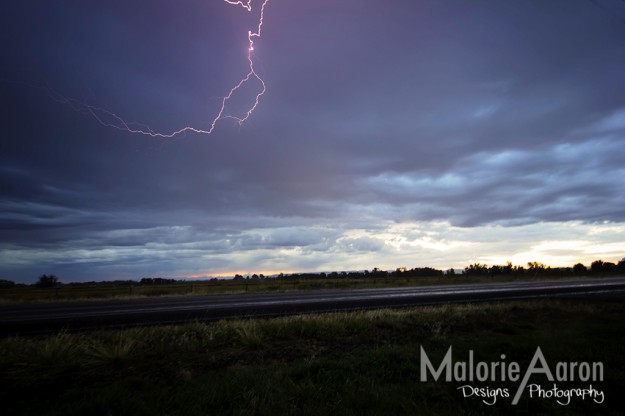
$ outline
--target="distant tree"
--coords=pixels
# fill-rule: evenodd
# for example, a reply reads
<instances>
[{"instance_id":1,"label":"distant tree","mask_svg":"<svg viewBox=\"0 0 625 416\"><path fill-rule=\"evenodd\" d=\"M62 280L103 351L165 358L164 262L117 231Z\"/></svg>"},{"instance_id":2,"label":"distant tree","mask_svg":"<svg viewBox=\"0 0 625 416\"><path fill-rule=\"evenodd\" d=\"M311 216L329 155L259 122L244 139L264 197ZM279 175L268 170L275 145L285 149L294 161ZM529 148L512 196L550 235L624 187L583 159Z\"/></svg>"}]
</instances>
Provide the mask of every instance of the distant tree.
<instances>
[{"instance_id":1,"label":"distant tree","mask_svg":"<svg viewBox=\"0 0 625 416\"><path fill-rule=\"evenodd\" d=\"M0 287L11 287L15 286L15 282L10 280L2 279L0 279Z\"/></svg>"},{"instance_id":2,"label":"distant tree","mask_svg":"<svg viewBox=\"0 0 625 416\"><path fill-rule=\"evenodd\" d=\"M374 278L385 277L387 274L387 272L380 269L381 268L375 267L372 270L369 275Z\"/></svg>"},{"instance_id":3,"label":"distant tree","mask_svg":"<svg viewBox=\"0 0 625 416\"><path fill-rule=\"evenodd\" d=\"M604 262L603 266L604 272L605 273L615 273L618 271L618 267L615 263L609 262Z\"/></svg>"},{"instance_id":4,"label":"distant tree","mask_svg":"<svg viewBox=\"0 0 625 416\"><path fill-rule=\"evenodd\" d=\"M42 275L38 278L37 286L44 288L46 288L55 287L59 282L58 278L56 276L52 275L44 275L46 274Z\"/></svg>"},{"instance_id":5,"label":"distant tree","mask_svg":"<svg viewBox=\"0 0 625 416\"><path fill-rule=\"evenodd\" d=\"M492 275L496 275L503 274L503 267L505 266L496 265L494 265L490 267L489 272Z\"/></svg>"},{"instance_id":6,"label":"distant tree","mask_svg":"<svg viewBox=\"0 0 625 416\"><path fill-rule=\"evenodd\" d=\"M622 258L617 265L618 272L621 273L625 273L625 258Z\"/></svg>"},{"instance_id":7,"label":"distant tree","mask_svg":"<svg viewBox=\"0 0 625 416\"><path fill-rule=\"evenodd\" d=\"M574 265L573 270L574 274L577 275L582 275L587 273L588 271L586 266L581 263L578 263Z\"/></svg>"},{"instance_id":8,"label":"distant tree","mask_svg":"<svg viewBox=\"0 0 625 416\"><path fill-rule=\"evenodd\" d=\"M154 278L142 278L139 283L141 284L148 285L155 285L172 284L176 283L176 279L163 278L158 277Z\"/></svg>"},{"instance_id":9,"label":"distant tree","mask_svg":"<svg viewBox=\"0 0 625 416\"><path fill-rule=\"evenodd\" d=\"M524 267L519 265L520 266L514 266L513 269L514 273L517 274L524 274L526 270L525 269Z\"/></svg>"},{"instance_id":10,"label":"distant tree","mask_svg":"<svg viewBox=\"0 0 625 416\"><path fill-rule=\"evenodd\" d=\"M527 263L529 271L532 272L541 272L545 270L547 268L546 267L543 263L537 262L533 261L535 262L529 262Z\"/></svg>"},{"instance_id":11,"label":"distant tree","mask_svg":"<svg viewBox=\"0 0 625 416\"><path fill-rule=\"evenodd\" d=\"M591 269L592 273L603 273L604 271L604 262L601 260L596 260L591 263Z\"/></svg>"},{"instance_id":12,"label":"distant tree","mask_svg":"<svg viewBox=\"0 0 625 416\"><path fill-rule=\"evenodd\" d=\"M621 263L619 261L619 265L609 262L605 262L601 260L595 260L591 265L591 271L598 274L605 273L616 273L620 271Z\"/></svg>"},{"instance_id":13,"label":"distant tree","mask_svg":"<svg viewBox=\"0 0 625 416\"><path fill-rule=\"evenodd\" d=\"M469 275L480 275L487 274L488 272L488 268L486 265L478 263L474 263L464 269L464 274Z\"/></svg>"},{"instance_id":14,"label":"distant tree","mask_svg":"<svg viewBox=\"0 0 625 416\"><path fill-rule=\"evenodd\" d=\"M445 273L445 275L450 276L454 276L456 274L454 269L452 268L448 269Z\"/></svg>"}]
</instances>

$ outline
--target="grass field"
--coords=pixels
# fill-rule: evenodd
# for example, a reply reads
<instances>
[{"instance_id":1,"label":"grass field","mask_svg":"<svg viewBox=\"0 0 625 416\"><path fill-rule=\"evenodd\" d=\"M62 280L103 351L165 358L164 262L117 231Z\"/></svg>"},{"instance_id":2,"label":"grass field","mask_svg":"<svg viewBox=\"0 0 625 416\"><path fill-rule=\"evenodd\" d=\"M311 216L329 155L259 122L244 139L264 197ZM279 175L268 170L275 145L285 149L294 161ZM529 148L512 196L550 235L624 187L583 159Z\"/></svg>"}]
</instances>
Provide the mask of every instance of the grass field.
<instances>
[{"instance_id":1,"label":"grass field","mask_svg":"<svg viewBox=\"0 0 625 416\"><path fill-rule=\"evenodd\" d=\"M0 302L8 303L15 302L90 300L155 296L202 295L221 294L229 294L251 292L267 292L330 289L342 289L399 287L448 284L502 282L557 279L558 275L540 276L535 277L524 275L494 275L470 276L466 275L423 277L348 278L327 279L270 279L241 282L230 280L186 282L158 285L147 285L123 283L64 285L54 288L42 288L35 286L24 286L0 288Z\"/></svg>"},{"instance_id":2,"label":"grass field","mask_svg":"<svg viewBox=\"0 0 625 416\"><path fill-rule=\"evenodd\" d=\"M46 415L325 415L533 415L546 414L579 415L622 415L625 407L621 397L625 386L625 305L615 301L541 301L465 305L455 305L284 317L264 320L239 320L75 334L60 334L28 338L11 338L0 340L0 390L3 414ZM466 360L469 350L474 350L476 361L499 361L502 353L525 368L539 345L550 364L560 361L602 361L605 365L605 380L591 384L605 393L605 402L599 405L589 400L573 399L569 406L560 406L552 400L523 397L517 406L510 406L511 398L499 400L494 406L488 406L476 397L464 398L458 388L462 383L438 381L420 382L420 351L422 345L437 366L450 345L456 360ZM518 383L503 382L496 384L475 382L482 387L509 387L513 396ZM569 383L567 387L588 387L588 383ZM544 382L546 388L551 386L539 375L533 382Z\"/></svg>"}]
</instances>

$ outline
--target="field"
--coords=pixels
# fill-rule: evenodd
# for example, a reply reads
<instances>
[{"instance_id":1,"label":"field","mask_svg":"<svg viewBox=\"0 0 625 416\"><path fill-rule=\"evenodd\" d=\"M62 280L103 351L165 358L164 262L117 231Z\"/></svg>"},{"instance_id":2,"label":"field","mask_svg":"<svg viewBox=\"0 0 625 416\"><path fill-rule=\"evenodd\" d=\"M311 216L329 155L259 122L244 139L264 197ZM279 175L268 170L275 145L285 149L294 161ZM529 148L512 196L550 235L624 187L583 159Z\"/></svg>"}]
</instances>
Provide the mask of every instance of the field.
<instances>
[{"instance_id":1,"label":"field","mask_svg":"<svg viewBox=\"0 0 625 416\"><path fill-rule=\"evenodd\" d=\"M132 415L410 415L511 414L621 415L625 407L621 397L625 384L625 304L615 301L540 301L439 306L284 317L264 320L240 320L72 334L65 333L29 338L17 337L0 340L0 386L3 414L48 415L78 415L89 414ZM437 366L451 345L455 360L466 360L470 350L474 351L476 361L499 361L502 354L526 368L538 345L549 363L599 361L605 364L604 381L559 383L560 387L588 388L588 383L605 393L605 401L599 405L588 399L573 398L568 406L559 405L554 400L523 397L517 406L511 406L511 398L499 398L494 406L485 405L479 397L464 397L458 388L465 383L419 380L421 345ZM518 382L471 383L492 388L509 388L513 396ZM535 376L533 382L552 387L542 376Z\"/></svg>"},{"instance_id":2,"label":"field","mask_svg":"<svg viewBox=\"0 0 625 416\"><path fill-rule=\"evenodd\" d=\"M35 286L21 286L0 288L0 302L8 303L13 302L89 300L154 296L204 295L219 294L230 294L250 292L269 292L310 290L397 287L450 284L526 281L560 278L557 274L532 276L525 274L513 275L489 275L475 276L461 275L449 276L417 277L347 278L330 279L314 278L300 279L294 278L241 281L226 280L170 283L158 285L151 284L143 285L136 282L80 284L64 285L52 288L43 288ZM573 277L566 274L567 279Z\"/></svg>"}]
</instances>

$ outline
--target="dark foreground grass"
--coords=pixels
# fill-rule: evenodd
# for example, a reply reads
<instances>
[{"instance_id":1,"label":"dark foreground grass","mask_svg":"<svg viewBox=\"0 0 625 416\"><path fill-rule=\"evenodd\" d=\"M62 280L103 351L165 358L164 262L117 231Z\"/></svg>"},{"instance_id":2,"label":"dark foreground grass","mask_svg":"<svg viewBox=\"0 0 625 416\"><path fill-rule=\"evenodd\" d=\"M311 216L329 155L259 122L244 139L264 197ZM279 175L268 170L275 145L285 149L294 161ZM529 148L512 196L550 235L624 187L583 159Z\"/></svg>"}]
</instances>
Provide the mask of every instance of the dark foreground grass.
<instances>
[{"instance_id":1,"label":"dark foreground grass","mask_svg":"<svg viewBox=\"0 0 625 416\"><path fill-rule=\"evenodd\" d=\"M583 415L621 415L625 409L625 305L618 302L544 301L457 305L286 317L266 320L245 320L135 329L0 340L0 383L2 414L49 415L375 415L490 415L498 414L521 415L550 414ZM602 361L605 366L604 380L591 384L605 393L605 403L597 404L590 400L573 399L569 406L560 406L553 400L524 397L517 406L511 406L511 397L498 399L494 406L488 406L476 397L464 398L458 387L467 383L420 381L420 346L424 347L436 367L451 344L455 360L467 361L470 349L474 351L476 361L499 361L502 353L508 362L517 361L524 370L539 345L551 366L560 361ZM512 397L519 383L499 382L475 383L476 387L509 388ZM588 387L589 382L558 383L560 387ZM542 377L536 376L531 380L548 388L554 387Z\"/></svg>"}]
</instances>

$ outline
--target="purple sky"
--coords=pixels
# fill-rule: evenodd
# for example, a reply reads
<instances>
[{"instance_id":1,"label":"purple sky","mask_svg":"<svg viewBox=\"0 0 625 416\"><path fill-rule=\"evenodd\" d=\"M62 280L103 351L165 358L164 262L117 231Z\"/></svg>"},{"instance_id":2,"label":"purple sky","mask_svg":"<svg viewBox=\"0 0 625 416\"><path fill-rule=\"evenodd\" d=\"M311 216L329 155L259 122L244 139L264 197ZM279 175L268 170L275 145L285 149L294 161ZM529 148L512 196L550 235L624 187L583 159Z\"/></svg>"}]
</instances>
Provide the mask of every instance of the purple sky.
<instances>
[{"instance_id":1,"label":"purple sky","mask_svg":"<svg viewBox=\"0 0 625 416\"><path fill-rule=\"evenodd\" d=\"M525 264L528 260L567 266L596 259L616 262L625 256L625 0L498 1L424 0L269 0L263 30L254 52L255 67L268 88L254 114L241 126L228 119L220 121L211 135L188 134L171 139L153 138L104 127L91 116L52 99L44 87L166 133L187 126L208 129L224 96L247 72L247 32L255 27L260 1L252 1L252 13L219 0L169 0L137 1L21 0L0 3L3 66L0 71L0 278L32 283L42 273L53 273L65 281L218 275L251 272L323 271L407 267L461 268L475 262ZM252 82L227 105L226 115L243 113L259 89Z\"/></svg>"}]
</instances>

